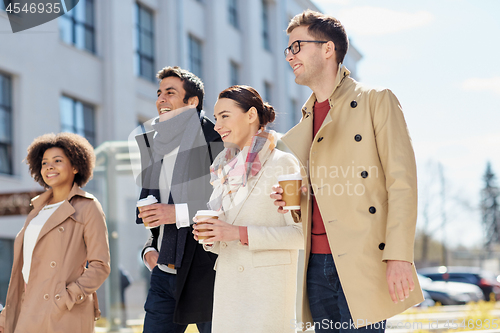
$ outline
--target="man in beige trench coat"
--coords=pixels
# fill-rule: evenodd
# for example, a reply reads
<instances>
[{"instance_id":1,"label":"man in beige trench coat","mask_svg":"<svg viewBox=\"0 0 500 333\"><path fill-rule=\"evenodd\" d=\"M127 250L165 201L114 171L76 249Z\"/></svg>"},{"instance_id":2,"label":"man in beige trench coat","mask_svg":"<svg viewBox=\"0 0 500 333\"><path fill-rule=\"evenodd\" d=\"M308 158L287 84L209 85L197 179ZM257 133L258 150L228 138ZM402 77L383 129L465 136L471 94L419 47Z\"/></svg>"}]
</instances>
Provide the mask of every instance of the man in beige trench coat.
<instances>
[{"instance_id":1,"label":"man in beige trench coat","mask_svg":"<svg viewBox=\"0 0 500 333\"><path fill-rule=\"evenodd\" d=\"M303 221L305 241L305 264L302 323L291 323L304 329L314 326L316 332L348 332L362 330L369 332L384 332L386 319L424 300L412 261L417 213L417 187L415 159L409 135L399 102L390 90L368 88L349 77L349 71L341 66L348 47L348 39L342 24L333 17L309 10L294 17L288 26L289 45L285 50L286 59L294 71L296 83L310 87L313 93L302 109L303 119L281 139L299 159L305 188L300 211L293 211L294 219ZM274 186L273 200L283 213L282 189Z\"/></svg>"}]
</instances>

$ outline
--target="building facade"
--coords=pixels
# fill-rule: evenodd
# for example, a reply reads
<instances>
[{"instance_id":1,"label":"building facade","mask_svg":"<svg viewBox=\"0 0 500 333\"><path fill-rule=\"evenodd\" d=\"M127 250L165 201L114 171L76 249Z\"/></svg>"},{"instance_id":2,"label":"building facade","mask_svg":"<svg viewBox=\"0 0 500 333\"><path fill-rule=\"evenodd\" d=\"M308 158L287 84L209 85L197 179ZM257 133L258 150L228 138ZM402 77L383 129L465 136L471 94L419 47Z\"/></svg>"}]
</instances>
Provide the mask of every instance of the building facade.
<instances>
[{"instance_id":1,"label":"building facade","mask_svg":"<svg viewBox=\"0 0 500 333\"><path fill-rule=\"evenodd\" d=\"M4 303L12 261L13 240L24 224L29 198L43 189L33 181L24 162L27 147L36 136L51 132L71 131L83 135L98 149L106 142L127 141L134 128L157 115L155 103L158 84L154 74L163 67L177 65L196 73L205 82L204 110L213 119L213 108L219 92L235 83L254 86L278 112L274 130L285 132L300 120L300 110L310 93L309 88L295 84L293 74L282 53L289 41L285 31L290 18L308 8L319 10L310 0L81 0L74 9L55 20L34 28L13 34L2 0L0 3L0 303ZM112 236L118 238L119 266L129 272L134 282L127 292L130 317L141 313L146 294L147 276L138 254L149 232L134 224L135 204L139 189L134 183L127 161L138 157L129 157L124 145L114 147L124 162L117 174L114 191L117 201L112 203L104 197L105 178L103 169L106 165L99 154L95 180L86 187L99 198L107 211L112 205L117 212L112 214L116 227ZM352 45L345 61L356 76L356 62L362 57Z\"/></svg>"}]
</instances>

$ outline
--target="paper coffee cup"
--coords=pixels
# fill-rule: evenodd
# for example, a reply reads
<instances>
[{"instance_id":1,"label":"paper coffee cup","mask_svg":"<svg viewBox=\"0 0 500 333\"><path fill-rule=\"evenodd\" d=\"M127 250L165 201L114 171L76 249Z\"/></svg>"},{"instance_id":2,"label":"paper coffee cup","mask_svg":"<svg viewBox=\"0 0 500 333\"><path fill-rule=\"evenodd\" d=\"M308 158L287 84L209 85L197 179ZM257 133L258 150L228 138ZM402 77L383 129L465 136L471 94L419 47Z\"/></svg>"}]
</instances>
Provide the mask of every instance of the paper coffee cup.
<instances>
[{"instance_id":1,"label":"paper coffee cup","mask_svg":"<svg viewBox=\"0 0 500 333\"><path fill-rule=\"evenodd\" d=\"M300 174L290 174L278 176L278 181L283 190L282 196L282 200L285 201L285 205L282 209L291 210L299 210L300 208L301 194L302 178Z\"/></svg>"},{"instance_id":2,"label":"paper coffee cup","mask_svg":"<svg viewBox=\"0 0 500 333\"><path fill-rule=\"evenodd\" d=\"M142 213L142 207L157 203L159 201L152 195L148 195L148 197L138 200L136 205L140 213L141 211ZM156 227L149 227L148 223L143 221L144 226L148 229L151 229Z\"/></svg>"},{"instance_id":3,"label":"paper coffee cup","mask_svg":"<svg viewBox=\"0 0 500 333\"><path fill-rule=\"evenodd\" d=\"M210 219L218 219L218 215L217 211L211 210L198 210L195 216L198 221L197 224L201 225L202 224L209 224L201 221L205 220ZM198 242L201 244L214 244L212 243L207 243L202 240L204 240L210 237L206 236L198 236ZM198 229L199 232L202 232L211 231L211 229Z\"/></svg>"}]
</instances>

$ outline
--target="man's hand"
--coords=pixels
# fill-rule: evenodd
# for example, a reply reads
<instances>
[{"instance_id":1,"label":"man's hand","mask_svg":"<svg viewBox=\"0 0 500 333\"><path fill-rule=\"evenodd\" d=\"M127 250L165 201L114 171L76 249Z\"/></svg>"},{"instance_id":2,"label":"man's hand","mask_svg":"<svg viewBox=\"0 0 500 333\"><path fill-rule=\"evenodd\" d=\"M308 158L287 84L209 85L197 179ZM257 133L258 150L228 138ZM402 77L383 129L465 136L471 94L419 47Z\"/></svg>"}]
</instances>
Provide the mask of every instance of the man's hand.
<instances>
[{"instance_id":1,"label":"man's hand","mask_svg":"<svg viewBox=\"0 0 500 333\"><path fill-rule=\"evenodd\" d=\"M202 224L193 224L193 230L194 237L197 241L199 236L208 236L209 238L203 240L207 243L212 243L216 241L227 241L240 240L239 230L239 226L232 225L220 220L216 219L208 219L202 221ZM198 222L194 217L193 219L194 222ZM204 232L198 231L204 229L208 231L202 231Z\"/></svg>"},{"instance_id":2,"label":"man's hand","mask_svg":"<svg viewBox=\"0 0 500 333\"><path fill-rule=\"evenodd\" d=\"M159 253L156 251L150 251L145 254L144 257L149 266L150 269L152 270L157 264L158 259L159 257ZM1 331L0 333L2 333Z\"/></svg>"},{"instance_id":3,"label":"man's hand","mask_svg":"<svg viewBox=\"0 0 500 333\"><path fill-rule=\"evenodd\" d=\"M272 187L273 192L270 195L271 199L274 199L274 205L279 207L278 208L278 212L284 214L288 212L290 210L286 210L282 208L287 204L282 199L282 195L283 191L282 187L280 185L276 185ZM307 189L306 185L301 187L302 193L307 193Z\"/></svg>"},{"instance_id":4,"label":"man's hand","mask_svg":"<svg viewBox=\"0 0 500 333\"><path fill-rule=\"evenodd\" d=\"M413 291L415 286L413 279L412 270L412 265L410 262L397 260L387 260L386 276L390 295L393 301L393 302L397 304L398 300L403 301L404 299L409 297L410 291Z\"/></svg>"},{"instance_id":5,"label":"man's hand","mask_svg":"<svg viewBox=\"0 0 500 333\"><path fill-rule=\"evenodd\" d=\"M176 220L175 205L171 204L158 203L146 206L141 208L142 212L137 217L142 218L143 222L149 223L149 227L156 227L163 224L175 224Z\"/></svg>"}]
</instances>

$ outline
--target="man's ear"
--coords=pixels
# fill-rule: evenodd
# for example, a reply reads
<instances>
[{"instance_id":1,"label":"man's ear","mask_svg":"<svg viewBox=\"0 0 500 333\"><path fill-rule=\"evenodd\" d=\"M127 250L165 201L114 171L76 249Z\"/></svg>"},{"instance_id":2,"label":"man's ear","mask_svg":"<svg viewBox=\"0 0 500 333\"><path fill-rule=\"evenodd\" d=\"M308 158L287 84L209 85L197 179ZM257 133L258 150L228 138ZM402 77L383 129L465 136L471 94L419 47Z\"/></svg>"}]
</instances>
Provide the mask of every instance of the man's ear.
<instances>
[{"instance_id":1,"label":"man's ear","mask_svg":"<svg viewBox=\"0 0 500 333\"><path fill-rule=\"evenodd\" d=\"M198 96L193 96L188 99L188 103L186 104L191 105L193 105L191 106L197 107L199 103L199 99Z\"/></svg>"},{"instance_id":2,"label":"man's ear","mask_svg":"<svg viewBox=\"0 0 500 333\"><path fill-rule=\"evenodd\" d=\"M327 41L329 42L325 43L324 48L325 53L324 53L326 58L328 59L332 57L336 58L336 49L335 44L331 41Z\"/></svg>"}]
</instances>

